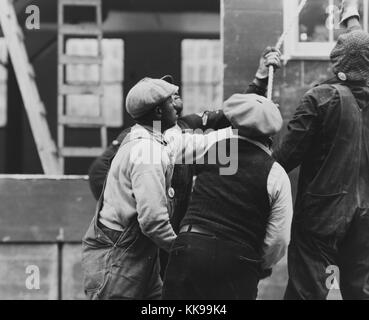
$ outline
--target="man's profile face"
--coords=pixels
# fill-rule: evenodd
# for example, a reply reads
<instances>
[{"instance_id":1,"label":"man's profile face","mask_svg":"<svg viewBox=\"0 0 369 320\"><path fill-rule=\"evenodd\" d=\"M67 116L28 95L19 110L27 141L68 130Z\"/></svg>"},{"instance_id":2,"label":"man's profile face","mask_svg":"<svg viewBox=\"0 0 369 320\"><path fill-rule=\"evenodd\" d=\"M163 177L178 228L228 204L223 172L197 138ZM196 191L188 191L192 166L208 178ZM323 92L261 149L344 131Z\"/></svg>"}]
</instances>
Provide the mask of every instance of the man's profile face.
<instances>
[{"instance_id":1,"label":"man's profile face","mask_svg":"<svg viewBox=\"0 0 369 320\"><path fill-rule=\"evenodd\" d=\"M161 121L163 126L163 129L166 130L175 126L177 123L178 118L181 112L182 112L183 106L182 102L179 96L175 95L172 96L165 101L161 107L162 115Z\"/></svg>"},{"instance_id":2,"label":"man's profile face","mask_svg":"<svg viewBox=\"0 0 369 320\"><path fill-rule=\"evenodd\" d=\"M177 111L178 116L181 117L183 110L183 102L179 94L180 93L177 93L173 95L174 105L175 103L175 108Z\"/></svg>"}]
</instances>

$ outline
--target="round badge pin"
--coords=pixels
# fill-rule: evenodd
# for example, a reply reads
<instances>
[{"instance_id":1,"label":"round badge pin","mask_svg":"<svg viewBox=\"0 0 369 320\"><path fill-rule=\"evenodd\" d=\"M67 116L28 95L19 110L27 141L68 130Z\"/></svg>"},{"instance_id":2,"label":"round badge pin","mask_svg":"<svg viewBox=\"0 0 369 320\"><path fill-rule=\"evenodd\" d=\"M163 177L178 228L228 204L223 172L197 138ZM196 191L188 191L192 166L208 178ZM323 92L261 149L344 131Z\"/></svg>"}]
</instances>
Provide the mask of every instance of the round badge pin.
<instances>
[{"instance_id":1,"label":"round badge pin","mask_svg":"<svg viewBox=\"0 0 369 320\"><path fill-rule=\"evenodd\" d=\"M345 73L341 72L338 73L338 78L342 81L346 81L347 79L347 77Z\"/></svg>"},{"instance_id":2,"label":"round badge pin","mask_svg":"<svg viewBox=\"0 0 369 320\"><path fill-rule=\"evenodd\" d=\"M175 192L173 188L172 187L168 189L168 195L172 200L174 198L175 194Z\"/></svg>"}]
</instances>

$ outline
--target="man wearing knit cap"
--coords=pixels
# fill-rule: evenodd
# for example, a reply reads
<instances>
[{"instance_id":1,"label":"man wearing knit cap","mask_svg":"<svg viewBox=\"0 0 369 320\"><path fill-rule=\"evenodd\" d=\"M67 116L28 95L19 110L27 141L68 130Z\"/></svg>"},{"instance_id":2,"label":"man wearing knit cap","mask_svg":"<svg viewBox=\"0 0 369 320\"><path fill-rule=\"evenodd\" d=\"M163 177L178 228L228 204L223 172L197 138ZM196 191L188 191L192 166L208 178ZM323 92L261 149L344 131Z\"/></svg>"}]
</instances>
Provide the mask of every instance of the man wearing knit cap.
<instances>
[{"instance_id":1,"label":"man wearing knit cap","mask_svg":"<svg viewBox=\"0 0 369 320\"><path fill-rule=\"evenodd\" d=\"M274 153L274 157L288 172L301 165L288 259L289 281L285 296L286 299L326 299L330 290L339 286L344 299L369 299L369 118L369 35L360 28L357 0L342 2L341 23L348 28L339 38L331 54L331 60L335 77L307 92L288 127L288 132L281 145Z\"/></svg>"},{"instance_id":2,"label":"man wearing knit cap","mask_svg":"<svg viewBox=\"0 0 369 320\"><path fill-rule=\"evenodd\" d=\"M239 135L214 145L204 157L205 166L200 167L188 210L181 224L181 230L171 250L168 266L164 282L163 298L170 300L211 300L256 299L258 282L262 278L270 274L270 270L284 255L288 244L292 217L292 198L289 178L283 168L272 158L268 140L282 128L282 118L277 106L264 97L253 94L236 94L224 103L223 112L234 128L239 129ZM216 149L230 150L230 156L237 159L238 169L234 175L222 175L219 170L222 166L221 158L213 162L207 161L211 155L217 154ZM232 152L231 143L238 143L238 152Z\"/></svg>"}]
</instances>

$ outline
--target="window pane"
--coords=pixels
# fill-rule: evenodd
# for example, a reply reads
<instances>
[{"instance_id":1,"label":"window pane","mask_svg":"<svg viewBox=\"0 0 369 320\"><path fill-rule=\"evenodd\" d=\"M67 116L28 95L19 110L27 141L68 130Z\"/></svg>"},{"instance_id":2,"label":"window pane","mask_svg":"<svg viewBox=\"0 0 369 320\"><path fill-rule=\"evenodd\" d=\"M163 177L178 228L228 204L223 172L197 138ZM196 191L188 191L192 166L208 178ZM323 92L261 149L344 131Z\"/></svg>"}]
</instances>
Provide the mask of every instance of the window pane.
<instances>
[{"instance_id":1,"label":"window pane","mask_svg":"<svg viewBox=\"0 0 369 320\"><path fill-rule=\"evenodd\" d=\"M341 0L309 0L300 14L299 25L299 42L332 42L336 41L338 37L345 30L339 29L339 9ZM363 12L363 0L359 1L361 17L364 17ZM362 19L363 22L366 19Z\"/></svg>"},{"instance_id":2,"label":"window pane","mask_svg":"<svg viewBox=\"0 0 369 320\"><path fill-rule=\"evenodd\" d=\"M104 83L117 82L123 82L124 76L124 71L123 73L124 66L123 61L124 63L124 44L123 40L119 39L103 39L103 57L104 55L103 64L103 75Z\"/></svg>"},{"instance_id":3,"label":"window pane","mask_svg":"<svg viewBox=\"0 0 369 320\"><path fill-rule=\"evenodd\" d=\"M99 100L98 96L90 95L68 95L66 101L67 108L66 113L71 116L90 117L99 117L100 115Z\"/></svg>"},{"instance_id":4,"label":"window pane","mask_svg":"<svg viewBox=\"0 0 369 320\"><path fill-rule=\"evenodd\" d=\"M330 8L329 6L331 1L327 0L309 0L305 6L300 15L299 26L299 38L301 42L325 42L329 41L329 31L328 27L330 22L329 16Z\"/></svg>"},{"instance_id":5,"label":"window pane","mask_svg":"<svg viewBox=\"0 0 369 320\"><path fill-rule=\"evenodd\" d=\"M7 61L7 50L5 44L4 38L0 38L0 127L2 127L6 125L7 121L7 70L5 66L5 65Z\"/></svg>"},{"instance_id":6,"label":"window pane","mask_svg":"<svg viewBox=\"0 0 369 320\"><path fill-rule=\"evenodd\" d=\"M105 120L109 127L121 127L123 123L122 124L123 110L123 84L109 84L104 86L104 109L106 112Z\"/></svg>"},{"instance_id":7,"label":"window pane","mask_svg":"<svg viewBox=\"0 0 369 320\"><path fill-rule=\"evenodd\" d=\"M184 106L184 114L198 113L207 110L215 110L221 107L223 90L222 83L223 68L221 50L221 44L219 40L187 39L182 41L182 95Z\"/></svg>"},{"instance_id":8,"label":"window pane","mask_svg":"<svg viewBox=\"0 0 369 320\"><path fill-rule=\"evenodd\" d=\"M104 97L103 105L106 116L106 122L108 127L121 127L123 124L123 92L124 70L124 43L122 39L103 39L102 45L103 57L103 73ZM84 116L95 117L99 116L99 100L97 96L87 95L75 95L67 98L67 114L74 116ZM66 78L66 82L74 84L99 82L100 77L98 65L71 65L67 67ZM96 56L98 53L97 39L68 39L66 46L67 55L92 56Z\"/></svg>"}]
</instances>

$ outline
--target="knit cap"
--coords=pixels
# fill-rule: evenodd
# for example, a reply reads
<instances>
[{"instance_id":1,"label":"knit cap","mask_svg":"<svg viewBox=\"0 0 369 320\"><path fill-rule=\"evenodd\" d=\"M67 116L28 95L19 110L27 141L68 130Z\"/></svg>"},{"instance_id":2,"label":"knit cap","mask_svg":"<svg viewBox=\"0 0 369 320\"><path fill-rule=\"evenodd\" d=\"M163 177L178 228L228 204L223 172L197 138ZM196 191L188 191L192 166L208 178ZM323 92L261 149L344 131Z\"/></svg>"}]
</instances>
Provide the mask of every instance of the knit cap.
<instances>
[{"instance_id":1,"label":"knit cap","mask_svg":"<svg viewBox=\"0 0 369 320\"><path fill-rule=\"evenodd\" d=\"M369 34L361 30L353 30L339 36L337 43L334 49L332 50L330 58L333 65L333 70L339 79L346 81L368 81L369 77Z\"/></svg>"}]
</instances>

